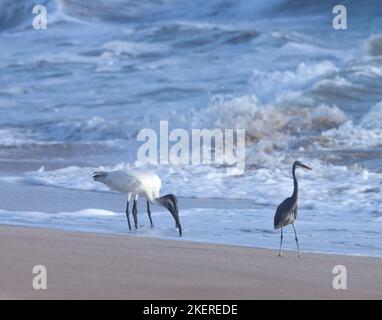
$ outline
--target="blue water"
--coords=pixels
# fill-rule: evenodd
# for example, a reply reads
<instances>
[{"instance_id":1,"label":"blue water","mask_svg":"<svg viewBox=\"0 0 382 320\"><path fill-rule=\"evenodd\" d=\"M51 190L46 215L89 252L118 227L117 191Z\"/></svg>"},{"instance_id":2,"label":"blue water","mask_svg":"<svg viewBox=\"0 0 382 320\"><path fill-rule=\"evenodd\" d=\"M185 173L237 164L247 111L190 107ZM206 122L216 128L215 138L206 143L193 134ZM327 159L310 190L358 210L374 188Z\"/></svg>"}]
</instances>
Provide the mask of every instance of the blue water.
<instances>
[{"instance_id":1,"label":"blue water","mask_svg":"<svg viewBox=\"0 0 382 320\"><path fill-rule=\"evenodd\" d=\"M245 128L247 133L247 169L243 176L226 176L221 168L193 166L177 167L162 166L153 169L161 174L165 190L187 197L226 197L250 199L265 205L271 213L279 202L291 193L290 164L298 157L316 168L312 177L304 173L305 187L301 194L307 212L300 215L301 223L309 226L309 214L322 216L305 235L314 237L310 249L322 249L318 235L326 230L328 238L332 237L332 223L347 219L346 229L349 233L366 235L347 244L342 252L377 254L381 253L382 209L381 179L382 175L382 8L380 1L342 1L348 12L348 30L332 29L332 8L338 1L274 0L270 1L198 0L93 0L51 0L39 1L48 8L48 30L32 29L32 0L0 0L0 157L1 161L59 163L64 171L27 172L5 180L20 183L48 184L62 188L93 190L99 189L86 174L101 164L110 169L135 163L137 146L136 135L141 128L159 129L159 120L168 120L171 128ZM337 240L335 249L341 253L341 245ZM335 240L328 242L328 252ZM251 239L244 239L241 243L248 244Z\"/></svg>"}]
</instances>

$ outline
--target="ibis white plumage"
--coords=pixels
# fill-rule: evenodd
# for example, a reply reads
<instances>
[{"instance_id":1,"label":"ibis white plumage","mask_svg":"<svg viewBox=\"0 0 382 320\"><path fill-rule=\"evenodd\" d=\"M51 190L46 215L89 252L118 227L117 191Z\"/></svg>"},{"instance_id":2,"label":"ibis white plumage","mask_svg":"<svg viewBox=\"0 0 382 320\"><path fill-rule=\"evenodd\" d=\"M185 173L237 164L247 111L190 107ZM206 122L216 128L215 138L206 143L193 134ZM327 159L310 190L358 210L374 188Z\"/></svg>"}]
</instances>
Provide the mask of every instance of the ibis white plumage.
<instances>
[{"instance_id":1,"label":"ibis white plumage","mask_svg":"<svg viewBox=\"0 0 382 320\"><path fill-rule=\"evenodd\" d=\"M170 194L160 197L161 180L157 175L146 171L122 170L116 170L118 171L104 172L93 172L93 180L103 183L113 190L127 194L126 215L130 231L131 230L129 202L130 202L132 196L134 196L133 210L132 211L134 220L135 228L138 228L137 205L138 196L141 195L147 199L147 210L151 225L153 227L151 215L150 203L162 206L169 210L174 219L180 235L182 235L182 230L179 219L179 214L176 197L174 195Z\"/></svg>"}]
</instances>

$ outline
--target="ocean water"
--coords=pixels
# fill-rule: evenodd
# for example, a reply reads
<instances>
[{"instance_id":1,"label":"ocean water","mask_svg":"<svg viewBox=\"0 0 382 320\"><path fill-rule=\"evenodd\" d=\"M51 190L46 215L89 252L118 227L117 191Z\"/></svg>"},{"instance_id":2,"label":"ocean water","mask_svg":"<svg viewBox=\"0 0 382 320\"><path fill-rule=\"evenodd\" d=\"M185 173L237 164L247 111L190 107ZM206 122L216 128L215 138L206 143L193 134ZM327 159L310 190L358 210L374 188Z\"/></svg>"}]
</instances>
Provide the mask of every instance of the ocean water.
<instances>
[{"instance_id":1,"label":"ocean water","mask_svg":"<svg viewBox=\"0 0 382 320\"><path fill-rule=\"evenodd\" d=\"M189 208L182 211L186 239L268 247L278 246L278 235L272 230L273 215L278 204L292 192L291 165L296 158L314 167L314 172L299 172L301 193L298 227L305 250L382 256L382 7L380 1L342 1L348 12L348 30L332 29L332 9L337 1L274 0L270 1L196 0L40 0L48 8L48 29L36 31L32 27L34 1L0 0L0 162L59 164L59 169L9 173L2 171L1 181L19 184L45 185L74 190L107 191L105 187L92 181L90 171L97 169L133 168L141 165L136 159L138 144L136 134L142 128L159 129L159 120L168 120L170 128L246 128L246 169L244 174L227 174L226 166L162 165L148 167L162 177L163 192L194 199L213 198L250 200L250 208L217 209ZM125 226L117 222L124 214L89 208L79 212L55 214L40 212L9 212L0 205L0 223L49 226L80 230L122 233ZM140 234L167 237L173 235L164 214L158 216L158 230L143 228ZM73 217L68 224L66 216Z\"/></svg>"}]
</instances>

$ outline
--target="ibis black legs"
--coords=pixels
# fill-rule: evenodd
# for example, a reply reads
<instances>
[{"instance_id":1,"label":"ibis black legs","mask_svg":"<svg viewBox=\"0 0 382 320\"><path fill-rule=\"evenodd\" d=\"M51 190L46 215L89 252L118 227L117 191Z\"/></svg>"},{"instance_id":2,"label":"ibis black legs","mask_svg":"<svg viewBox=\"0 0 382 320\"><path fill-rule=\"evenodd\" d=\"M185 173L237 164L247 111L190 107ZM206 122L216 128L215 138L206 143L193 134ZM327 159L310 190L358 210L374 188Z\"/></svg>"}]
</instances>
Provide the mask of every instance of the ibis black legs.
<instances>
[{"instance_id":1,"label":"ibis black legs","mask_svg":"<svg viewBox=\"0 0 382 320\"><path fill-rule=\"evenodd\" d=\"M130 216L129 201L128 199L126 209L126 215L129 228L130 231L131 229Z\"/></svg>"},{"instance_id":2,"label":"ibis black legs","mask_svg":"<svg viewBox=\"0 0 382 320\"><path fill-rule=\"evenodd\" d=\"M180 223L178 210L176 206L174 207L176 208L171 208L171 210L169 210L171 213L175 221L175 227L178 228L179 234L181 237L182 233L182 228ZM133 203L132 214L133 216L135 229L138 229L138 214L137 201L138 197L134 197ZM129 195L128 197L126 209L126 215L129 228L131 232L132 228L130 220L130 210L129 203L130 205L131 196ZM150 222L151 227L153 228L154 226L151 213L151 208L150 203L151 202L147 201L147 211Z\"/></svg>"},{"instance_id":3,"label":"ibis black legs","mask_svg":"<svg viewBox=\"0 0 382 320\"><path fill-rule=\"evenodd\" d=\"M137 199L134 199L133 206L133 211L132 209L134 220L135 227L137 230L138 226L138 222L137 213L138 215L137 206Z\"/></svg>"},{"instance_id":4,"label":"ibis black legs","mask_svg":"<svg viewBox=\"0 0 382 320\"><path fill-rule=\"evenodd\" d=\"M134 199L132 212L133 214L134 222L136 230L138 227L137 210L137 201L138 200ZM132 230L131 226L130 217L130 209L129 205L130 201L130 197L129 197L127 202L126 211L126 215L129 228L129 230Z\"/></svg>"},{"instance_id":5,"label":"ibis black legs","mask_svg":"<svg viewBox=\"0 0 382 320\"><path fill-rule=\"evenodd\" d=\"M133 201L133 206L132 211L134 222L135 228L138 229L138 212L137 205L137 201L136 197ZM129 228L129 230L132 230L130 219L130 210L129 205L130 201L130 197L129 197L127 202L126 211L126 215ZM151 227L154 227L151 215L150 201L147 201L147 211L149 218Z\"/></svg>"},{"instance_id":6,"label":"ibis black legs","mask_svg":"<svg viewBox=\"0 0 382 320\"><path fill-rule=\"evenodd\" d=\"M150 203L151 202L147 201L147 211L150 222L151 227L153 228L154 226L152 221L151 212Z\"/></svg>"}]
</instances>

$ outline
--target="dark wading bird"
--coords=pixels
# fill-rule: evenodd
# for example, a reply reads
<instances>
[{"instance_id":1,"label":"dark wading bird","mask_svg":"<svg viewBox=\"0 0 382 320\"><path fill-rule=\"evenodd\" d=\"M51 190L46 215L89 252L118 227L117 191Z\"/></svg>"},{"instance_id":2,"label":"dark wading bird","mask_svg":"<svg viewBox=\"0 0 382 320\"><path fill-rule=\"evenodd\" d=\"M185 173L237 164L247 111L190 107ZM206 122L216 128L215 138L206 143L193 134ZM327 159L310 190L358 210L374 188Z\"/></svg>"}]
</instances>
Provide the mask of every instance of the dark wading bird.
<instances>
[{"instance_id":1,"label":"dark wading bird","mask_svg":"<svg viewBox=\"0 0 382 320\"><path fill-rule=\"evenodd\" d=\"M294 183L294 190L292 196L287 198L278 206L274 219L274 228L277 229L281 228L281 233L279 255L281 258L282 254L283 228L283 227L292 224L294 230L296 243L298 252L298 257L301 258L298 239L296 229L293 222L297 219L298 205L298 182L296 176L296 169L300 167L308 170L312 170L311 168L304 164L299 161L294 162L292 170Z\"/></svg>"},{"instance_id":2,"label":"dark wading bird","mask_svg":"<svg viewBox=\"0 0 382 320\"><path fill-rule=\"evenodd\" d=\"M106 172L93 172L93 179L106 185L113 190L127 194L127 198L126 215L129 228L131 230L129 201L130 202L132 196L134 196L133 209L132 211L134 220L135 228L138 229L137 204L138 196L141 195L145 197L147 201L147 212L150 220L151 228L153 225L151 214L150 203L164 207L171 213L175 221L175 227L178 228L180 237L182 234L182 228L179 219L179 213L177 203L177 199L174 195L170 194L160 197L159 194L161 186L161 180L157 175L150 172L130 170L116 170L118 171Z\"/></svg>"}]
</instances>

